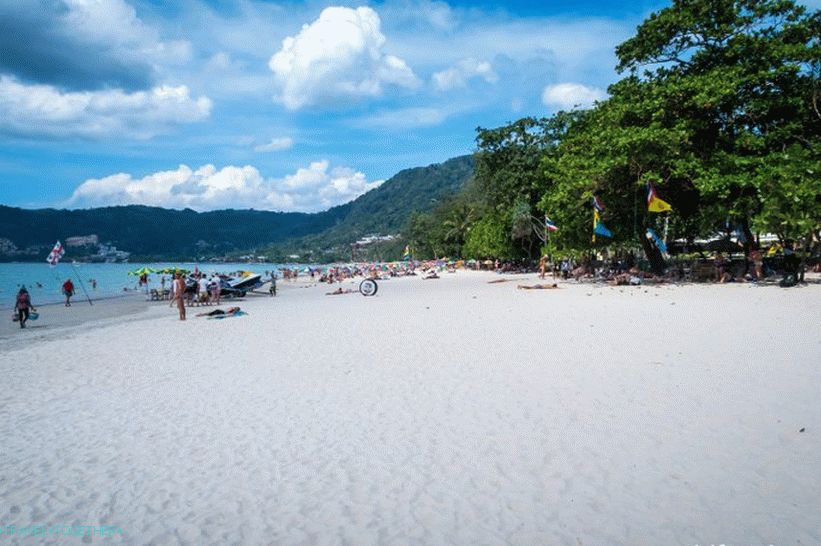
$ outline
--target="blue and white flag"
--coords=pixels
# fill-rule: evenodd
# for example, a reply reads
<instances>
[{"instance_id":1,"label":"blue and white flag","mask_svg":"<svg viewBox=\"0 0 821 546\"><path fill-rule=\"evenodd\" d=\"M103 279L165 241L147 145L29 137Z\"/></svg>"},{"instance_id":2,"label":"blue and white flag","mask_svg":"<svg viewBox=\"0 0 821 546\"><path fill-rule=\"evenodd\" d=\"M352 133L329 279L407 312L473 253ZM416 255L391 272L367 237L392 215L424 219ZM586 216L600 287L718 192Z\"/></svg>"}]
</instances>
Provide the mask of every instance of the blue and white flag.
<instances>
[{"instance_id":1,"label":"blue and white flag","mask_svg":"<svg viewBox=\"0 0 821 546\"><path fill-rule=\"evenodd\" d=\"M656 245L660 251L660 252L664 254L669 254L665 243L652 228L648 228L646 233L647 238L653 240Z\"/></svg>"}]
</instances>

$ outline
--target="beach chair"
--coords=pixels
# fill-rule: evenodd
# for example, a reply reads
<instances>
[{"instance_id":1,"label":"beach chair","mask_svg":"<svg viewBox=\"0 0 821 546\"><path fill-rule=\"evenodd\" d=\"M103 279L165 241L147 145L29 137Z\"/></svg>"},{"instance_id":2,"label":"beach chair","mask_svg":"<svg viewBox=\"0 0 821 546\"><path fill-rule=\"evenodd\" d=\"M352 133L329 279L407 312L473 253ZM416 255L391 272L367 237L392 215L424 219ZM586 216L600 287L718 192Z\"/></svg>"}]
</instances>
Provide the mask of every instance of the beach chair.
<instances>
[{"instance_id":1,"label":"beach chair","mask_svg":"<svg viewBox=\"0 0 821 546\"><path fill-rule=\"evenodd\" d=\"M156 289L151 289L150 292L150 300L153 301L158 301L162 300L160 292Z\"/></svg>"}]
</instances>

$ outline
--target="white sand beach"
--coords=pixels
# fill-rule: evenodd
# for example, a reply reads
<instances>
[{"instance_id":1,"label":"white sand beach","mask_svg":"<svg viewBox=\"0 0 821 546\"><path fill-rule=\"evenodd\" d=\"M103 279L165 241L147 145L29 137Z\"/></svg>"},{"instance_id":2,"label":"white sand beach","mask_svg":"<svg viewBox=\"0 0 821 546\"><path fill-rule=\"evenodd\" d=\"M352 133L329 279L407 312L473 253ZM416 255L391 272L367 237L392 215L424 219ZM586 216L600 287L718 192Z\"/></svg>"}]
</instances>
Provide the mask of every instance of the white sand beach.
<instances>
[{"instance_id":1,"label":"white sand beach","mask_svg":"<svg viewBox=\"0 0 821 546\"><path fill-rule=\"evenodd\" d=\"M539 282L535 275L511 276L511 282L487 284L498 275L461 271L434 281L415 277L382 281L377 297L325 296L329 286L281 285L277 298L255 297L239 303L248 315L219 321L192 317L184 322L163 302L120 321L89 322L46 337L27 331L2 339L0 407L0 526L106 525L121 528L121 536L76 538L0 536L0 543L257 544L728 544L821 544L818 496L821 489L821 284L791 289L743 284L619 287L561 283L559 290L518 291L515 284Z\"/></svg>"}]
</instances>

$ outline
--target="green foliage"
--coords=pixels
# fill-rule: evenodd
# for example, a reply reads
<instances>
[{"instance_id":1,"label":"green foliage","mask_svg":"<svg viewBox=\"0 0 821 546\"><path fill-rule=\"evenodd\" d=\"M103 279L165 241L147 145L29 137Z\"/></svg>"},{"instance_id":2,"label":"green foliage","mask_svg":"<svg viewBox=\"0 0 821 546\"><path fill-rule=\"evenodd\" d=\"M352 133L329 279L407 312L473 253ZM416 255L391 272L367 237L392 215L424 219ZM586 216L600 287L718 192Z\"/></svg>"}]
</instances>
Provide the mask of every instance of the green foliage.
<instances>
[{"instance_id":1,"label":"green foliage","mask_svg":"<svg viewBox=\"0 0 821 546\"><path fill-rule=\"evenodd\" d=\"M605 246L612 248L642 248L656 271L663 268L661 253L645 237L646 228L669 229L669 237L692 239L713 234L729 225L775 232L785 237L805 236L819 227L818 139L819 121L819 16L786 0L675 0L671 6L650 16L638 29L636 35L618 47L619 69L630 73L608 89L611 97L587 111L561 112L548 119L525 118L496 129L478 128L475 183L469 202L474 203L477 217L463 245L463 256L533 257L542 212L560 227L541 249L570 255ZM607 204L601 219L615 235L592 242L592 197L596 194ZM652 181L661 198L673 205L673 211L662 214L647 212L646 184ZM437 214L428 217L430 241L442 240Z\"/></svg>"},{"instance_id":2,"label":"green foliage","mask_svg":"<svg viewBox=\"0 0 821 546\"><path fill-rule=\"evenodd\" d=\"M485 258L489 257L500 258L509 258L513 257L510 244L509 227L498 215L488 214L476 223L467 238L462 257Z\"/></svg>"}]
</instances>

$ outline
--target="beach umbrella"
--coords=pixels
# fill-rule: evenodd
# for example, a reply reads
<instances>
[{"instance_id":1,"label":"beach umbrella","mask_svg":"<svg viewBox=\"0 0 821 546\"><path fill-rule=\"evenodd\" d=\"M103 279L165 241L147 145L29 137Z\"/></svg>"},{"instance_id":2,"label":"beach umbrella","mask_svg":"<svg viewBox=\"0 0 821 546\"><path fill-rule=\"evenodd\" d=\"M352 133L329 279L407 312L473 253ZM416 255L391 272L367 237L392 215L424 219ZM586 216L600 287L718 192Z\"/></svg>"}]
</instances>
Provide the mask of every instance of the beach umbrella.
<instances>
[{"instance_id":1,"label":"beach umbrella","mask_svg":"<svg viewBox=\"0 0 821 546\"><path fill-rule=\"evenodd\" d=\"M156 272L156 270L146 267L141 267L141 268L128 272L128 275L132 275L139 276L145 275Z\"/></svg>"},{"instance_id":2,"label":"beach umbrella","mask_svg":"<svg viewBox=\"0 0 821 546\"><path fill-rule=\"evenodd\" d=\"M156 273L169 274L174 274L178 272L182 274L187 275L189 272L189 270L181 268L173 267L167 267L155 272L158 272Z\"/></svg>"}]
</instances>

